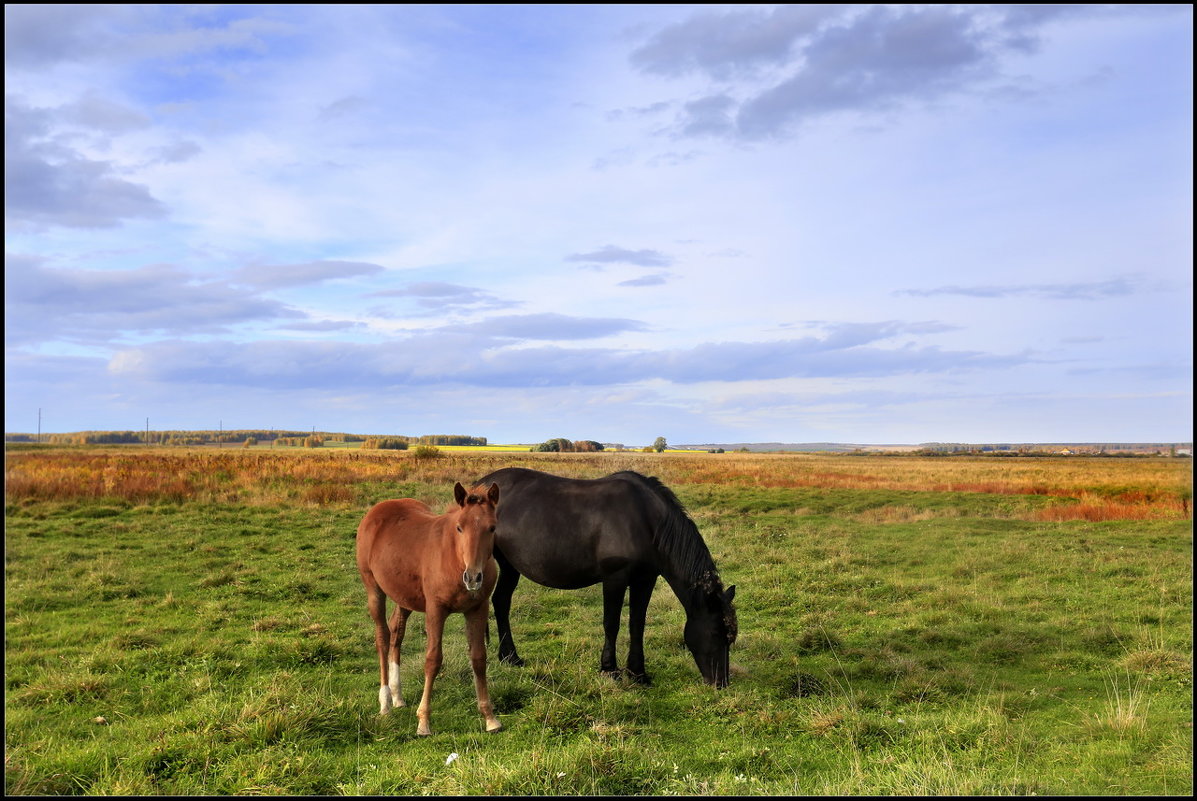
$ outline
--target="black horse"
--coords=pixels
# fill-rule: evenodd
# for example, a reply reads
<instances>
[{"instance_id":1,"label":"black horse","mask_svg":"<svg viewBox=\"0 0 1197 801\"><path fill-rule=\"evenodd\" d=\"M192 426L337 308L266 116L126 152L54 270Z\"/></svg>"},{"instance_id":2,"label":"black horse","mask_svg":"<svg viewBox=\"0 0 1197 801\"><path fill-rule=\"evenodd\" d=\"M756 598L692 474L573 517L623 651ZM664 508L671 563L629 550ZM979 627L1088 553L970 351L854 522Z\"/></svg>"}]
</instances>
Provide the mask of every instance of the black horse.
<instances>
[{"instance_id":1,"label":"black horse","mask_svg":"<svg viewBox=\"0 0 1197 801\"><path fill-rule=\"evenodd\" d=\"M726 687L729 677L729 648L737 634L737 620L733 602L735 586L724 589L708 549L697 528L674 494L657 479L627 470L594 480L572 479L523 468L503 468L479 479L478 484L498 484L502 503L498 505L494 555L501 569L492 601L499 637L499 659L522 666L512 638L509 617L512 595L522 574L538 584L561 589L576 589L603 582L605 640L599 670L613 676L619 675L615 647L625 593L630 588L628 675L637 682L651 684L644 665L643 640L646 611L659 574L665 578L687 613L683 637L706 683Z\"/></svg>"}]
</instances>

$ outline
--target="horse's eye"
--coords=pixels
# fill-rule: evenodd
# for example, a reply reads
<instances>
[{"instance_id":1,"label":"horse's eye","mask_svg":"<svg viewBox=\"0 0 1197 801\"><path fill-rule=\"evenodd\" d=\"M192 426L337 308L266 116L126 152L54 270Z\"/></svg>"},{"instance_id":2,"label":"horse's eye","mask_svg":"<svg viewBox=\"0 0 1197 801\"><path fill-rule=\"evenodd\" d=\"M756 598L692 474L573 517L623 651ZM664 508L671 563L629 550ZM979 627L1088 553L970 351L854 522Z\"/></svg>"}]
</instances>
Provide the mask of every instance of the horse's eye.
<instances>
[{"instance_id":1,"label":"horse's eye","mask_svg":"<svg viewBox=\"0 0 1197 801\"><path fill-rule=\"evenodd\" d=\"M492 526L489 527L489 533L494 533L496 528L493 524Z\"/></svg>"},{"instance_id":2,"label":"horse's eye","mask_svg":"<svg viewBox=\"0 0 1197 801\"><path fill-rule=\"evenodd\" d=\"M458 533L463 533L463 530L461 526L457 524L456 529Z\"/></svg>"}]
</instances>

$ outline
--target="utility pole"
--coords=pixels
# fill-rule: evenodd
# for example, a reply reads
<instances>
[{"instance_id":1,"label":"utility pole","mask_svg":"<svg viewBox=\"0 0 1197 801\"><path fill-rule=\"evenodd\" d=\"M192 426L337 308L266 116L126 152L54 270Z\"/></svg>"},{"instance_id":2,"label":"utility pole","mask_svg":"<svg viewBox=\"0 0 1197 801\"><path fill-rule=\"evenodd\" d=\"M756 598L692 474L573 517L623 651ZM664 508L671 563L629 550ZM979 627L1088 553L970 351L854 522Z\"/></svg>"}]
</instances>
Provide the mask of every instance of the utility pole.
<instances>
[{"instance_id":1,"label":"utility pole","mask_svg":"<svg viewBox=\"0 0 1197 801\"><path fill-rule=\"evenodd\" d=\"M223 430L223 421L221 420L219 421L218 440L218 448L222 448Z\"/></svg>"},{"instance_id":2,"label":"utility pole","mask_svg":"<svg viewBox=\"0 0 1197 801\"><path fill-rule=\"evenodd\" d=\"M41 439L41 409L39 406L38 413L37 440L40 445Z\"/></svg>"}]
</instances>

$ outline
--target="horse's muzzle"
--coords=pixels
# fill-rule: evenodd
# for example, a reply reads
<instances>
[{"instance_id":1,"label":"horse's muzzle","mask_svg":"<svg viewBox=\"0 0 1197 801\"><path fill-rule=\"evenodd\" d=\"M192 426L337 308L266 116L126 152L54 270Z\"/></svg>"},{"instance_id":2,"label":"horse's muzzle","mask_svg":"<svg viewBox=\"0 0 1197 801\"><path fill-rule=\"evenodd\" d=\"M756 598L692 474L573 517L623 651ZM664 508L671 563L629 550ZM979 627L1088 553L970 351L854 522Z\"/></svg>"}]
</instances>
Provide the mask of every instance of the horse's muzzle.
<instances>
[{"instance_id":1,"label":"horse's muzzle","mask_svg":"<svg viewBox=\"0 0 1197 801\"><path fill-rule=\"evenodd\" d=\"M482 572L472 573L468 570L463 572L462 578L465 588L472 593L478 591L482 585L484 576Z\"/></svg>"},{"instance_id":2,"label":"horse's muzzle","mask_svg":"<svg viewBox=\"0 0 1197 801\"><path fill-rule=\"evenodd\" d=\"M718 689L727 688L730 678L730 659L729 654L725 653L719 657L717 657L711 666L711 670L709 675L704 675L704 681Z\"/></svg>"}]
</instances>

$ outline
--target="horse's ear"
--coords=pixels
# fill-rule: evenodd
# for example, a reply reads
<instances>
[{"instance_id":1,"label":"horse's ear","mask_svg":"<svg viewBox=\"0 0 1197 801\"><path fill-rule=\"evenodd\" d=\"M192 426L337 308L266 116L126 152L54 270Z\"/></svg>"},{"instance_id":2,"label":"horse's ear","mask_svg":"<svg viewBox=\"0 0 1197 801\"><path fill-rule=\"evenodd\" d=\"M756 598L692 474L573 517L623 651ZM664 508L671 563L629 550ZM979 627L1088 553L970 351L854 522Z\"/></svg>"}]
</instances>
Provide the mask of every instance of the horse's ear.
<instances>
[{"instance_id":1,"label":"horse's ear","mask_svg":"<svg viewBox=\"0 0 1197 801\"><path fill-rule=\"evenodd\" d=\"M734 600L736 585L732 585L725 591L724 596L729 604Z\"/></svg>"},{"instance_id":2,"label":"horse's ear","mask_svg":"<svg viewBox=\"0 0 1197 801\"><path fill-rule=\"evenodd\" d=\"M499 488L496 482L492 484L488 491L487 496L492 505L497 505L499 498Z\"/></svg>"},{"instance_id":3,"label":"horse's ear","mask_svg":"<svg viewBox=\"0 0 1197 801\"><path fill-rule=\"evenodd\" d=\"M454 497L458 506L464 506L467 495L468 494L466 490L460 482L456 482L454 489Z\"/></svg>"}]
</instances>

